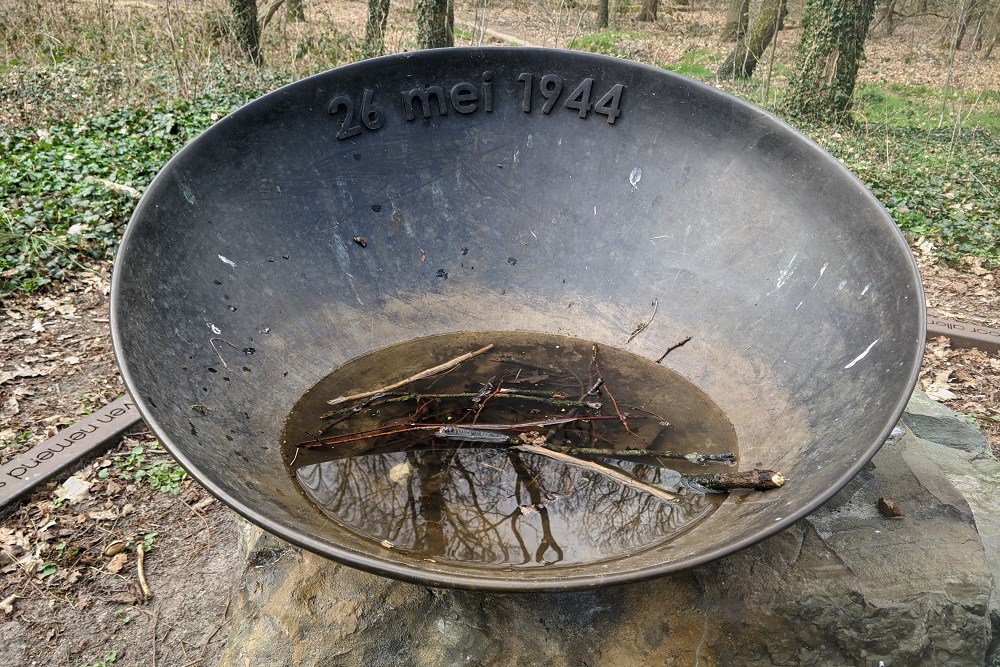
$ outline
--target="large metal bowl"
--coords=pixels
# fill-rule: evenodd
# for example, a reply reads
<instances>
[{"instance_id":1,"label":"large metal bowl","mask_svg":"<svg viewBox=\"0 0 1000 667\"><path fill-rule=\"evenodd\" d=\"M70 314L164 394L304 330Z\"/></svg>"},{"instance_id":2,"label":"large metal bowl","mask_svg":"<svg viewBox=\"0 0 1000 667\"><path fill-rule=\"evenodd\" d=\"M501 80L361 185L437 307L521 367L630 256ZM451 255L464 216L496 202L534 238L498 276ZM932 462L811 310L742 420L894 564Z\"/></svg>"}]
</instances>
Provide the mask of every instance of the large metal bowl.
<instances>
[{"instance_id":1,"label":"large metal bowl","mask_svg":"<svg viewBox=\"0 0 1000 667\"><path fill-rule=\"evenodd\" d=\"M113 284L111 324L123 377L147 423L191 475L232 508L272 533L335 560L393 577L436 585L495 590L577 589L637 580L705 563L773 534L819 506L860 470L888 436L915 384L924 336L924 309L917 270L903 238L877 200L832 157L773 116L715 89L660 70L602 56L552 50L491 48L442 50L398 55L341 67L275 91L220 121L171 160L143 196L120 247ZM668 544L616 562L498 572L412 558L355 537L312 507L284 468L278 446L283 419L303 392L346 360L416 337L468 330L522 330L565 334L627 349L654 360L687 336L664 362L702 389L726 412L740 438L743 463L781 469L789 480L781 490L728 500L704 523ZM645 332L624 344L637 323L647 321L654 299L659 307ZM547 110L540 85L554 94L558 79L562 94Z\"/></svg>"}]
</instances>

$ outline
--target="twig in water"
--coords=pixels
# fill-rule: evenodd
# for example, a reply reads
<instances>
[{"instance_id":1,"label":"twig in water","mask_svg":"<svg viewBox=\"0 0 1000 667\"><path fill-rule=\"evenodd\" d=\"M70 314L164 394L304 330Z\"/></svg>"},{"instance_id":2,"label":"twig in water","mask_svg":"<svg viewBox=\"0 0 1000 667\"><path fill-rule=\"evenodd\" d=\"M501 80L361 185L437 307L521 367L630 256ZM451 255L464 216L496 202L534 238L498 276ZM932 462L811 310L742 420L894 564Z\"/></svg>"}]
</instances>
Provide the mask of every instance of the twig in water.
<instances>
[{"instance_id":1,"label":"twig in water","mask_svg":"<svg viewBox=\"0 0 1000 667\"><path fill-rule=\"evenodd\" d=\"M678 343L671 346L658 358L656 363L660 363L673 351L683 346L692 340L692 336L688 336L682 340Z\"/></svg>"},{"instance_id":2,"label":"twig in water","mask_svg":"<svg viewBox=\"0 0 1000 667\"><path fill-rule=\"evenodd\" d=\"M656 313L658 306L658 299L654 299L652 303L653 311L646 322L638 324L626 341L626 344L630 343L633 339L645 330L651 323Z\"/></svg>"},{"instance_id":3,"label":"twig in water","mask_svg":"<svg viewBox=\"0 0 1000 667\"><path fill-rule=\"evenodd\" d=\"M714 473L689 476L685 479L697 488L699 487L710 492L722 492L739 489L768 490L778 488L784 485L785 479L782 473L764 469L752 469L752 470L730 473Z\"/></svg>"},{"instance_id":4,"label":"twig in water","mask_svg":"<svg viewBox=\"0 0 1000 667\"><path fill-rule=\"evenodd\" d=\"M137 570L139 583L145 600L151 599L152 595L150 588L146 580L144 569L144 559L145 547L144 543L139 542L137 546Z\"/></svg>"},{"instance_id":5,"label":"twig in water","mask_svg":"<svg viewBox=\"0 0 1000 667\"><path fill-rule=\"evenodd\" d=\"M599 473L623 485L649 494L663 501L670 502L677 500L677 496L657 487L632 478L618 471L599 464L536 445L523 444L512 447L513 449L546 457L571 465Z\"/></svg>"},{"instance_id":6,"label":"twig in water","mask_svg":"<svg viewBox=\"0 0 1000 667\"><path fill-rule=\"evenodd\" d=\"M598 395L598 391L604 384L604 378L599 377L585 394L585 396L594 396Z\"/></svg>"},{"instance_id":7,"label":"twig in water","mask_svg":"<svg viewBox=\"0 0 1000 667\"><path fill-rule=\"evenodd\" d=\"M628 449L618 450L611 448L579 447L567 447L555 445L548 445L550 449L574 456L596 456L614 458L646 457L679 460L686 460L693 463L702 463L715 462L729 464L735 463L735 457L734 453L711 454L693 453L685 454L669 451L661 451L646 449Z\"/></svg>"},{"instance_id":8,"label":"twig in water","mask_svg":"<svg viewBox=\"0 0 1000 667\"><path fill-rule=\"evenodd\" d=\"M373 390L352 395L337 397L328 401L329 405L336 405L344 402L363 399L376 394L391 391L414 381L426 378L450 369L467 360L493 349L494 344L488 344L480 349L464 354L437 366L427 369L396 383Z\"/></svg>"},{"instance_id":9,"label":"twig in water","mask_svg":"<svg viewBox=\"0 0 1000 667\"><path fill-rule=\"evenodd\" d=\"M344 421L380 399L384 399L380 403L390 403L439 399L451 400L466 398L476 398L480 394L469 392L434 394L415 393L401 394L378 394L350 408L326 412L321 418L326 419L336 417L341 417L324 428L325 433L331 427ZM600 409L602 403L593 401L577 401L562 399L554 392L537 393L524 390L502 388L487 398L499 398L518 399L543 403L551 406L564 407L575 407L595 409Z\"/></svg>"},{"instance_id":10,"label":"twig in water","mask_svg":"<svg viewBox=\"0 0 1000 667\"><path fill-rule=\"evenodd\" d=\"M445 426L435 432L435 436L440 438L460 440L470 442L476 442L500 444L506 444L511 442L511 437L496 431L485 430L452 426Z\"/></svg>"},{"instance_id":11,"label":"twig in water","mask_svg":"<svg viewBox=\"0 0 1000 667\"><path fill-rule=\"evenodd\" d=\"M441 429L454 427L454 424L436 423L407 424L399 422L374 429L349 433L306 441L299 443L297 447L314 448L339 445L361 440L410 432L427 431L436 431ZM479 430L500 431L522 430L547 426L555 426L580 421L590 421L618 419L618 417L610 415L598 415L594 416L577 416L553 418L506 424L476 424L475 428Z\"/></svg>"},{"instance_id":12,"label":"twig in water","mask_svg":"<svg viewBox=\"0 0 1000 667\"><path fill-rule=\"evenodd\" d=\"M609 386L601 380L603 387L611 401L615 411L616 415L627 432L648 446L651 444L644 438L632 430L625 415L620 410L616 399ZM593 364L600 378L602 378L598 357L599 349L595 343L593 350Z\"/></svg>"}]
</instances>

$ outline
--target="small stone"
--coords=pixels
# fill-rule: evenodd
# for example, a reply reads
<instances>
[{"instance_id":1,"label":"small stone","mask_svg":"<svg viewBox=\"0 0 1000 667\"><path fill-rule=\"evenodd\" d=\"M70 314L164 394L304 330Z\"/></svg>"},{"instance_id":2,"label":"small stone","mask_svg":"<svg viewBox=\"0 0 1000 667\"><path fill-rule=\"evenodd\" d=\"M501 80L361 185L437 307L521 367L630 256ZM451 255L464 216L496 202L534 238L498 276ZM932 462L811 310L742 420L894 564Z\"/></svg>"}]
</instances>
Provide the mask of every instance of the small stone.
<instances>
[{"instance_id":1,"label":"small stone","mask_svg":"<svg viewBox=\"0 0 1000 667\"><path fill-rule=\"evenodd\" d=\"M57 492L57 497L62 498L72 504L78 503L89 495L90 488L90 484L82 478L75 476L71 476L60 486Z\"/></svg>"},{"instance_id":2,"label":"small stone","mask_svg":"<svg viewBox=\"0 0 1000 667\"><path fill-rule=\"evenodd\" d=\"M879 497L877 503L877 508L882 515L887 518L898 518L903 516L904 514L903 510L892 500L884 497Z\"/></svg>"},{"instance_id":3,"label":"small stone","mask_svg":"<svg viewBox=\"0 0 1000 667\"><path fill-rule=\"evenodd\" d=\"M412 477L413 469L412 465L408 461L404 461L390 468L388 475L389 481L394 484L399 484L404 483Z\"/></svg>"},{"instance_id":4,"label":"small stone","mask_svg":"<svg viewBox=\"0 0 1000 667\"><path fill-rule=\"evenodd\" d=\"M109 558L117 555L124 551L126 544L123 540L116 540L107 545L104 551L104 556Z\"/></svg>"}]
</instances>

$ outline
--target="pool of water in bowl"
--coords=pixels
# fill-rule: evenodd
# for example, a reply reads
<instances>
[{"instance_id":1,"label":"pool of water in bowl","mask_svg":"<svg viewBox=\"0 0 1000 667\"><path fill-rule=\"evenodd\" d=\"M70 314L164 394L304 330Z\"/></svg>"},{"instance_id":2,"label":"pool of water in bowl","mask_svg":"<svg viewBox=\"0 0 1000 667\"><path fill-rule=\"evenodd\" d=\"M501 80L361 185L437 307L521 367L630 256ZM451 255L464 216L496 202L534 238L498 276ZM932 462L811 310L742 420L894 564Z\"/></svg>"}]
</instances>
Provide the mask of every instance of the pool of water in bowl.
<instances>
[{"instance_id":1,"label":"pool of water in bowl","mask_svg":"<svg viewBox=\"0 0 1000 667\"><path fill-rule=\"evenodd\" d=\"M559 567L620 559L663 544L700 523L717 508L725 496L696 494L682 485L682 475L725 470L722 463L694 463L687 454L738 455L736 432L724 413L706 394L666 366L617 348L565 336L523 332L478 332L430 336L385 348L344 364L305 393L292 410L283 429L282 458L304 494L331 520L362 538L416 558L481 567ZM520 447L527 444L570 456L559 460ZM623 484L603 472L610 469L631 477L635 484ZM654 487L675 493L676 500L663 500L649 491ZM403 382L432 369L429 376Z\"/></svg>"}]
</instances>

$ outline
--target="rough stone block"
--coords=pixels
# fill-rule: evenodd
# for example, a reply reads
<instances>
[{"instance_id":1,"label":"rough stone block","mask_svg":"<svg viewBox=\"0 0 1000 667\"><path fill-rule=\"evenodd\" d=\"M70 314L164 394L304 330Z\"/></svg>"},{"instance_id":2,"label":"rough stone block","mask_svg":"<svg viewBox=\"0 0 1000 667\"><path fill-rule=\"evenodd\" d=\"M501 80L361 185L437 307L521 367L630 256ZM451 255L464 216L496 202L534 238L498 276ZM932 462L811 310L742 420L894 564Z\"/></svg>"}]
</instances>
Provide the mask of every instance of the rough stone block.
<instances>
[{"instance_id":1,"label":"rough stone block","mask_svg":"<svg viewBox=\"0 0 1000 667\"><path fill-rule=\"evenodd\" d=\"M328 666L574 665L774 666L915 665L983 666L997 664L1000 612L993 585L1000 568L1000 467L995 460L907 433L887 443L868 466L826 505L781 533L740 552L687 572L646 582L586 592L508 595L433 589L391 580L341 566L303 551L247 525L241 545L245 570L223 665L227 667L265 665ZM877 510L878 497L891 498L906 514L900 518L886 518ZM934 417L966 423L960 415Z\"/></svg>"},{"instance_id":2,"label":"rough stone block","mask_svg":"<svg viewBox=\"0 0 1000 667\"><path fill-rule=\"evenodd\" d=\"M935 401L923 392L915 392L908 403L902 419L903 423L917 436L936 443L978 454L989 451L989 446L984 436L975 426L952 410Z\"/></svg>"}]
</instances>

